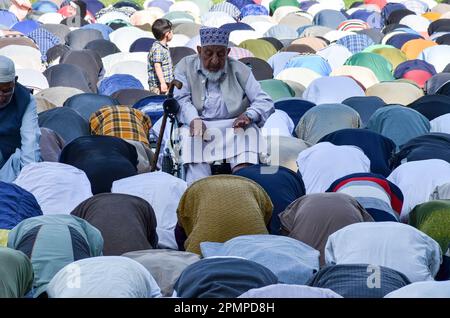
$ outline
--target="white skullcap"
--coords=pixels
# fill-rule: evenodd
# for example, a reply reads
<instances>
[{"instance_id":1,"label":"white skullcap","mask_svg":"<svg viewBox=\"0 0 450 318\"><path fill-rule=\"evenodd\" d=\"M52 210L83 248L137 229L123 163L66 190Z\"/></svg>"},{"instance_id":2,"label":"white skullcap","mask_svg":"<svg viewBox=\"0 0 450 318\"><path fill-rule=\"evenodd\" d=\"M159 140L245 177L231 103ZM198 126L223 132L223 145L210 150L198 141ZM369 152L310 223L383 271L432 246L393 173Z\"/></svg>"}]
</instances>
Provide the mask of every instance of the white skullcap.
<instances>
[{"instance_id":1,"label":"white skullcap","mask_svg":"<svg viewBox=\"0 0 450 318\"><path fill-rule=\"evenodd\" d=\"M5 56L0 56L0 83L6 83L11 82L15 80L15 68L14 63L12 60Z\"/></svg>"}]
</instances>

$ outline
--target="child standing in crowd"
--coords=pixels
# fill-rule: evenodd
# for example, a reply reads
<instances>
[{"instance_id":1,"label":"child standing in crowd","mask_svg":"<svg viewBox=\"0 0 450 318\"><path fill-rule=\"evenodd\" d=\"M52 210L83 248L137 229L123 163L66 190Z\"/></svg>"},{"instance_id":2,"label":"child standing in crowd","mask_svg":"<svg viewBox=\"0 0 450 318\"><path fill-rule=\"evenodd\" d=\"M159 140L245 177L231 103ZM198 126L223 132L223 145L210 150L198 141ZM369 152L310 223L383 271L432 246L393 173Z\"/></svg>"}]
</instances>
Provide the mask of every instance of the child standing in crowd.
<instances>
[{"instance_id":1,"label":"child standing in crowd","mask_svg":"<svg viewBox=\"0 0 450 318\"><path fill-rule=\"evenodd\" d=\"M172 40L173 36L172 23L166 19L157 19L152 26L152 32L156 39L152 46L148 55L148 64L149 88L152 93L161 94L165 94L168 90L168 85L173 79L173 66L168 46L168 42Z\"/></svg>"}]
</instances>

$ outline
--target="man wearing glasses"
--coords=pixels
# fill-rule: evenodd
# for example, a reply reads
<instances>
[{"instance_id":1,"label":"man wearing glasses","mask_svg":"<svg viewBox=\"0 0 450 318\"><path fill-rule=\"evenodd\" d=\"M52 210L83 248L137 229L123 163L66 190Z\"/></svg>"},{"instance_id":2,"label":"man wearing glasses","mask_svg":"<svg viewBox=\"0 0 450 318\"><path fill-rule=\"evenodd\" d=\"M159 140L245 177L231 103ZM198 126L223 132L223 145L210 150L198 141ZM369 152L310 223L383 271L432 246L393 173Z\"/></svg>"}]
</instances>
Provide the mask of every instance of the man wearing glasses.
<instances>
[{"instance_id":1,"label":"man wearing glasses","mask_svg":"<svg viewBox=\"0 0 450 318\"><path fill-rule=\"evenodd\" d=\"M18 77L15 74L15 68L12 60L4 56L0 56L0 181L11 182L15 179L25 165L34 162L40 161L40 149L39 145L40 137L40 130L38 124L38 119L35 100L28 89L17 82Z\"/></svg>"}]
</instances>

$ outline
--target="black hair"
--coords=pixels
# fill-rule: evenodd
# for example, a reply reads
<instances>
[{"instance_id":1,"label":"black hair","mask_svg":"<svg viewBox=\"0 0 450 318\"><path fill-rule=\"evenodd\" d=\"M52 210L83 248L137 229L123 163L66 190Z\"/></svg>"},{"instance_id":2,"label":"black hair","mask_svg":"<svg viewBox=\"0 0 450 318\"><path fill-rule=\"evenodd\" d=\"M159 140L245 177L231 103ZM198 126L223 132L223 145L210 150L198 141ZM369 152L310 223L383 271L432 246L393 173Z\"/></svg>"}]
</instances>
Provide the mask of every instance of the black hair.
<instances>
[{"instance_id":1,"label":"black hair","mask_svg":"<svg viewBox=\"0 0 450 318\"><path fill-rule=\"evenodd\" d=\"M87 8L86 4L82 1L78 0L74 0L70 1L72 2L78 6L79 10L79 12L77 10L77 14L79 13L82 19L83 18L84 19L87 13Z\"/></svg>"},{"instance_id":2,"label":"black hair","mask_svg":"<svg viewBox=\"0 0 450 318\"><path fill-rule=\"evenodd\" d=\"M165 19L158 19L153 23L152 28L152 32L155 38L159 41L163 39L166 32L169 32L172 28L172 24L169 20Z\"/></svg>"}]
</instances>

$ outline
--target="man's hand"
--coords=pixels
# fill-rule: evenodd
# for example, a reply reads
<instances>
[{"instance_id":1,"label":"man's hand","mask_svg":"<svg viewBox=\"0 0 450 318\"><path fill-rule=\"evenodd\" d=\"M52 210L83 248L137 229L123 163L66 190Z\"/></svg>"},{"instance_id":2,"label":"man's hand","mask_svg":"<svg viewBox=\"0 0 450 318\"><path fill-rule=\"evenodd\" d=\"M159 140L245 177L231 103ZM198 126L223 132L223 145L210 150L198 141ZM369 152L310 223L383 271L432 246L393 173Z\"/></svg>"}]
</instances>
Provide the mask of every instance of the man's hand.
<instances>
[{"instance_id":1,"label":"man's hand","mask_svg":"<svg viewBox=\"0 0 450 318\"><path fill-rule=\"evenodd\" d=\"M233 128L238 129L238 128L242 128L245 130L252 122L252 120L244 113L237 118L236 119L233 124Z\"/></svg>"},{"instance_id":2,"label":"man's hand","mask_svg":"<svg viewBox=\"0 0 450 318\"><path fill-rule=\"evenodd\" d=\"M190 135L193 136L198 136L202 137L204 133L206 130L206 126L203 121L202 119L198 118L194 119L190 122Z\"/></svg>"},{"instance_id":3,"label":"man's hand","mask_svg":"<svg viewBox=\"0 0 450 318\"><path fill-rule=\"evenodd\" d=\"M168 87L166 83L164 82L165 83L161 83L160 88L160 94L164 94L167 93L168 89Z\"/></svg>"}]
</instances>

